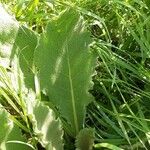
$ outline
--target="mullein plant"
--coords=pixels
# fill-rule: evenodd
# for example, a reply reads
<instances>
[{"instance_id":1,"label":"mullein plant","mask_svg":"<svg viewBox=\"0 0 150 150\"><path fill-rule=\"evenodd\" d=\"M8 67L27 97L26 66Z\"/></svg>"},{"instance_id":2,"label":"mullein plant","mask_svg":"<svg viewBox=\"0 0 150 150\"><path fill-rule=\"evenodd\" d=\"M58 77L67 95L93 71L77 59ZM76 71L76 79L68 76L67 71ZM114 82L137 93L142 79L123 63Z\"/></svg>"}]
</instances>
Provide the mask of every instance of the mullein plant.
<instances>
[{"instance_id":1,"label":"mullein plant","mask_svg":"<svg viewBox=\"0 0 150 150\"><path fill-rule=\"evenodd\" d=\"M56 19L49 22L44 33L40 35L24 26L19 25L19 23L0 6L1 10L0 11L0 21L0 43L1 41L0 50L1 54L0 71L0 97L1 103L0 116L3 120L0 124L6 128L1 130L1 138L0 145L2 149L10 149L14 146L14 149L38 149L42 147L48 150L62 150L64 146L63 134L67 134L76 140L74 147L79 150L91 150L94 143L94 130L89 128L84 128L84 123L86 110L86 106L93 101L93 98L88 91L92 85L91 82L96 62L96 55L89 51L89 45L91 41L89 33L85 31L84 22L79 13L72 9L67 10L60 14ZM47 101L44 102L43 96L47 97Z\"/></svg>"}]
</instances>

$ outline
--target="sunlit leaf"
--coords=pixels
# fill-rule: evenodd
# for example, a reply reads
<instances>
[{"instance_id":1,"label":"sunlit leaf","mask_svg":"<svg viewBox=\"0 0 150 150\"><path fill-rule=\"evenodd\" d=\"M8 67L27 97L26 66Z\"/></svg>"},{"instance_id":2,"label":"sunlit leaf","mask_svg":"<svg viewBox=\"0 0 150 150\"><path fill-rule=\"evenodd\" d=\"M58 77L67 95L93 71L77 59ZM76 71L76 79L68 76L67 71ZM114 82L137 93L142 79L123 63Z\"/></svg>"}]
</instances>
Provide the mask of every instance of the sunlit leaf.
<instances>
[{"instance_id":1,"label":"sunlit leaf","mask_svg":"<svg viewBox=\"0 0 150 150\"><path fill-rule=\"evenodd\" d=\"M85 32L83 22L78 13L72 10L69 10L64 13L56 20L51 21L48 25L46 31L42 36L39 42L39 46L37 48L35 52L35 64L39 72L38 76L39 76L41 88L43 92L47 93L52 103L58 107L63 117L65 117L71 126L73 134L76 135L79 131L79 130L83 128L83 124L85 112L85 108L87 104L93 100L93 97L88 93L91 83L91 76L93 72L95 58L91 52L87 50L90 42L90 38L89 33Z\"/></svg>"},{"instance_id":2,"label":"sunlit leaf","mask_svg":"<svg viewBox=\"0 0 150 150\"><path fill-rule=\"evenodd\" d=\"M21 26L18 31L13 47L11 55L11 59L12 67L17 73L19 79L20 77L22 81L23 80L25 85L28 89L30 88L34 89L34 79L33 62L33 56L35 48L37 44L37 37L34 32L25 27Z\"/></svg>"},{"instance_id":3,"label":"sunlit leaf","mask_svg":"<svg viewBox=\"0 0 150 150\"><path fill-rule=\"evenodd\" d=\"M61 123L59 119L56 119L56 118L53 111L46 106L45 106L41 103L40 102L36 102L33 108L33 114L31 114L32 118L31 119L31 123L32 121L34 131L37 135L39 141L42 145L44 147L48 150L63 150L63 143L62 139L63 133Z\"/></svg>"},{"instance_id":4,"label":"sunlit leaf","mask_svg":"<svg viewBox=\"0 0 150 150\"><path fill-rule=\"evenodd\" d=\"M5 66L3 67L8 67L9 65L9 60L14 41L15 41L15 37L17 33L19 26L16 20L12 16L8 14L2 6L0 3L0 65Z\"/></svg>"}]
</instances>

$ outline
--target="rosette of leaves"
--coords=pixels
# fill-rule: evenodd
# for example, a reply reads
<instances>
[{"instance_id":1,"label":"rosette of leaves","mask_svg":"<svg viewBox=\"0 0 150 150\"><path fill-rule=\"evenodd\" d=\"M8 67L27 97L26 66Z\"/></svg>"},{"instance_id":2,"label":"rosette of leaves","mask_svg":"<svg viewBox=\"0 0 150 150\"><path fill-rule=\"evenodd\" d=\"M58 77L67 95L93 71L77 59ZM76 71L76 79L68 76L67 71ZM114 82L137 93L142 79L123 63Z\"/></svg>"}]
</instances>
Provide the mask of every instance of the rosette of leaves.
<instances>
[{"instance_id":1,"label":"rosette of leaves","mask_svg":"<svg viewBox=\"0 0 150 150\"><path fill-rule=\"evenodd\" d=\"M88 91L91 85L91 77L93 73L93 69L95 64L95 57L88 49L91 42L89 33L85 31L83 19L81 18L79 13L71 9L61 14L57 19L53 20L48 24L45 32L39 37L37 34L25 27L16 25L14 29L6 27L0 34L3 35L3 33L7 35L7 31L11 32L13 29L14 35L12 38L12 42L8 42L11 46L11 58L9 57L12 67L13 75L15 79L18 93L25 96L28 92L21 94L21 92L25 92L24 87L29 91L32 90L36 92L35 74L34 70L36 67L37 76L36 80L38 80L40 84L40 88L42 92L48 96L51 103L57 108L61 115L67 122L72 137L83 137L78 135L82 135L87 132L80 133L80 131L84 126L84 119L86 110L86 106L93 100L93 98ZM38 140L44 148L49 149L63 149L63 145L62 138L63 132L62 132L60 120L56 118L53 111L49 108L37 101L31 108L31 114L28 114L31 122L33 126L33 131L36 135ZM24 102L29 106L29 101ZM27 109L25 105L24 104L23 109ZM5 41L4 39L3 45L5 45ZM88 148L91 149L91 144Z\"/></svg>"}]
</instances>

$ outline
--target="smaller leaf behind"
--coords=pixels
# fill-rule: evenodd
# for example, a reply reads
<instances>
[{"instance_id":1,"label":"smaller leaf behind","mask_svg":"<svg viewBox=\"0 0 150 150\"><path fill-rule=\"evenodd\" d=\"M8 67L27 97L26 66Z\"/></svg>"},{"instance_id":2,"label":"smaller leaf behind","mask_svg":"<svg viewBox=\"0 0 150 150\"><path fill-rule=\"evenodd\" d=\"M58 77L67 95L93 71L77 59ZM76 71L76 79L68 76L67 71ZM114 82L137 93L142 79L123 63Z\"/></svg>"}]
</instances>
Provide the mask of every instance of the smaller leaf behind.
<instances>
[{"instance_id":1,"label":"smaller leaf behind","mask_svg":"<svg viewBox=\"0 0 150 150\"><path fill-rule=\"evenodd\" d=\"M34 51L36 47L37 43L37 36L34 32L23 26L20 26L17 33L15 41L13 45L13 48L11 54L11 64L13 68L17 73L18 78L20 78L23 82L24 80L25 88L26 86L29 90L30 88L34 90L34 79L33 62L33 57Z\"/></svg>"},{"instance_id":2,"label":"smaller leaf behind","mask_svg":"<svg viewBox=\"0 0 150 150\"><path fill-rule=\"evenodd\" d=\"M79 133L76 138L76 150L92 150L92 149L94 142L94 129L89 128L86 128L82 129Z\"/></svg>"},{"instance_id":3,"label":"smaller leaf behind","mask_svg":"<svg viewBox=\"0 0 150 150\"><path fill-rule=\"evenodd\" d=\"M14 124L14 125L12 129L7 138L7 141L18 141L27 142L26 137L22 135L22 133L18 126Z\"/></svg>"}]
</instances>

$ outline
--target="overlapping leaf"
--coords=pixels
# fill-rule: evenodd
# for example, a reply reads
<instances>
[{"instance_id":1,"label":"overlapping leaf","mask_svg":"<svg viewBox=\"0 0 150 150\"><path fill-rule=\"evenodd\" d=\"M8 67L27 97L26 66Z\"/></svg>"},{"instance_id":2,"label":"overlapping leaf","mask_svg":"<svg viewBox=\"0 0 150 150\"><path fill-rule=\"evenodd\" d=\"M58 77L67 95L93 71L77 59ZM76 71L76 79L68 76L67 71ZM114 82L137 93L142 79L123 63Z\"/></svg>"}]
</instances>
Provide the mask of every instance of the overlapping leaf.
<instances>
[{"instance_id":1,"label":"overlapping leaf","mask_svg":"<svg viewBox=\"0 0 150 150\"><path fill-rule=\"evenodd\" d=\"M18 30L13 47L11 54L11 59L12 67L17 73L19 79L20 77L22 81L23 80L26 87L29 89L29 88L34 89L34 79L33 62L33 57L35 48L37 44L37 35L32 31L25 27L21 26Z\"/></svg>"},{"instance_id":2,"label":"overlapping leaf","mask_svg":"<svg viewBox=\"0 0 150 150\"><path fill-rule=\"evenodd\" d=\"M44 106L41 102L37 102L34 104L32 104L32 106L29 107L33 109L32 111L32 114L29 114L33 117L31 117L31 121L33 125L33 129L38 138L39 142L43 145L42 146L46 148L46 150L63 150L63 142L62 138L63 134L61 123L59 119L56 119L56 118L53 111L46 106ZM32 107L33 105L33 108Z\"/></svg>"}]
</instances>

